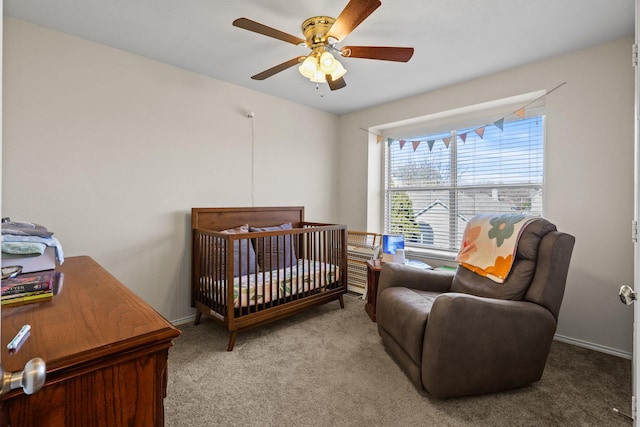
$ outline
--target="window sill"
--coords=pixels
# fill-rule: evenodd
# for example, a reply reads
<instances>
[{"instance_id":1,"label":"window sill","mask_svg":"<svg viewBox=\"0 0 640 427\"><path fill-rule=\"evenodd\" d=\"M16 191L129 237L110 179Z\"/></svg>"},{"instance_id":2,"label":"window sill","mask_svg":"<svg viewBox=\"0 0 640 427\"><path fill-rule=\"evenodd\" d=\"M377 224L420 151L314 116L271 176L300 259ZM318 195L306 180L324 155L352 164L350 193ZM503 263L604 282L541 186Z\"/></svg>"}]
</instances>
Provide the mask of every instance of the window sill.
<instances>
[{"instance_id":1,"label":"window sill","mask_svg":"<svg viewBox=\"0 0 640 427\"><path fill-rule=\"evenodd\" d=\"M455 260L457 253L453 252L430 249L411 247L405 247L405 254L408 259L417 259L436 267L440 265L457 266L457 262Z\"/></svg>"}]
</instances>

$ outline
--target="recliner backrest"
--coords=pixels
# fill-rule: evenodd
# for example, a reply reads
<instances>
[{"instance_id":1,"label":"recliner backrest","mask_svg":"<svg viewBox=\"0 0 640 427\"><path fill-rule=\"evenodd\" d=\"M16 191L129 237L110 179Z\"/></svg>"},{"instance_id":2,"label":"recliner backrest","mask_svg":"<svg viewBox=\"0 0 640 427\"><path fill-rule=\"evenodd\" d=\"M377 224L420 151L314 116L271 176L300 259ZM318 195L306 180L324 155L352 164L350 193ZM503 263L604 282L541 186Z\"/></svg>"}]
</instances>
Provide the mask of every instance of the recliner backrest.
<instances>
[{"instance_id":1,"label":"recliner backrest","mask_svg":"<svg viewBox=\"0 0 640 427\"><path fill-rule=\"evenodd\" d=\"M549 233L557 230L555 225L543 218L536 218L526 225L518 242L515 259L511 270L504 283L500 284L479 275L461 266L457 270L452 282L451 291L492 298L514 300L523 300L527 294L536 274L540 245L543 238ZM538 288L537 295L545 294L542 290ZM542 299L533 296L532 300Z\"/></svg>"},{"instance_id":2,"label":"recliner backrest","mask_svg":"<svg viewBox=\"0 0 640 427\"><path fill-rule=\"evenodd\" d=\"M571 235L557 231L553 231L545 235L540 244L537 265L533 280L525 296L525 300L533 302L546 307L554 316L557 320L565 288L572 252L575 242L575 237Z\"/></svg>"}]
</instances>

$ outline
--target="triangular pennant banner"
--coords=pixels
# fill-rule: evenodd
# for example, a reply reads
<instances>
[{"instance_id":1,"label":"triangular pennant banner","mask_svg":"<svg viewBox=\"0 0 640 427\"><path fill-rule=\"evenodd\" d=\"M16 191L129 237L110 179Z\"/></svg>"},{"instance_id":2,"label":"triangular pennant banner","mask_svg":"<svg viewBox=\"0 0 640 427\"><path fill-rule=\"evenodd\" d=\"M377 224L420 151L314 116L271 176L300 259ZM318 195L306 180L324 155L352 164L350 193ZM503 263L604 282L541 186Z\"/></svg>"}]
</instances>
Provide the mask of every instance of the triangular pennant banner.
<instances>
[{"instance_id":1,"label":"triangular pennant banner","mask_svg":"<svg viewBox=\"0 0 640 427\"><path fill-rule=\"evenodd\" d=\"M566 82L562 83L538 98L521 108L512 113L521 119L526 119L526 107L530 105L534 102L550 94L565 84ZM485 125L473 130L481 139L483 139L486 127L490 125ZM493 125L503 131L505 119L504 117L493 122ZM409 141L412 143L414 152L416 151L422 141ZM448 149L452 138L448 137L442 139L446 147ZM436 140L426 140L429 147L429 151L432 151L434 144ZM465 144L468 132L458 134L460 138ZM386 139L382 136L376 134L377 140L377 144ZM400 144L400 148L402 150L407 141L403 140L399 140ZM394 140L390 138L386 138L388 144L390 147ZM359 129L367 131L366 129L361 128ZM367 132L374 133L369 131Z\"/></svg>"}]
</instances>

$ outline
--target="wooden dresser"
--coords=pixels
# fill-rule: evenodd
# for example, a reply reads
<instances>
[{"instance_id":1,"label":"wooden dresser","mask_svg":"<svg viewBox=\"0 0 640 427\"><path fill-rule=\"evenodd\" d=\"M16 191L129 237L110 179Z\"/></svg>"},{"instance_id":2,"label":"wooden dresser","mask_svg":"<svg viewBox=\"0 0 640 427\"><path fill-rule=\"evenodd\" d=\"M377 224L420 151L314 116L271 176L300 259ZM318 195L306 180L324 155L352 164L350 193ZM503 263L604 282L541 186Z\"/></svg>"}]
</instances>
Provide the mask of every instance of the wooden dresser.
<instances>
[{"instance_id":1,"label":"wooden dresser","mask_svg":"<svg viewBox=\"0 0 640 427\"><path fill-rule=\"evenodd\" d=\"M148 305L88 256L67 258L59 270L64 274L62 290L52 300L20 306L2 306L1 362L5 372L23 371L26 362L38 356L46 362L47 377L44 387L33 395L25 395L21 389L11 391L0 398L0 426L164 426L164 411L163 400L166 394L168 350L180 332ZM25 323L31 325L31 335L14 355L8 354L7 343Z\"/></svg>"}]
</instances>

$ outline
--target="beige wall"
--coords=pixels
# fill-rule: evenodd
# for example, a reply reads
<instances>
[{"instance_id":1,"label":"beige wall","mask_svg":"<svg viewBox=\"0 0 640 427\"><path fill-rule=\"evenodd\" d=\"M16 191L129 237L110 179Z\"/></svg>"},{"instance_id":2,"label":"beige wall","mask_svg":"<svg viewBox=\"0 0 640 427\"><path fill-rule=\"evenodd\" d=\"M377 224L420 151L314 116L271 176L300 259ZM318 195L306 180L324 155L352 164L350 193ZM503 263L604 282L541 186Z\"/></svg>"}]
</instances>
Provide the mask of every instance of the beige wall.
<instances>
[{"instance_id":1,"label":"beige wall","mask_svg":"<svg viewBox=\"0 0 640 427\"><path fill-rule=\"evenodd\" d=\"M252 206L251 158L252 133L255 148L254 205L303 205L308 220L335 221L338 213L333 197L336 189L337 116L285 101L5 16L4 63L4 108L2 192L3 214L15 220L35 221L49 227L62 243L67 256L89 254L169 320L178 320L194 314L189 304L190 245L190 208L212 206ZM243 114L249 108L256 113L253 122Z\"/></svg>"},{"instance_id":2,"label":"beige wall","mask_svg":"<svg viewBox=\"0 0 640 427\"><path fill-rule=\"evenodd\" d=\"M355 229L379 230L379 192L368 188L369 173L378 174L380 145L370 141L368 134L361 129L554 87L563 82L567 83L546 98L547 124L545 194L545 215L562 230L575 235L576 243L558 329L559 335L588 346L629 355L632 347L632 309L621 305L617 297L619 286L633 283L633 249L631 239L631 224L633 213L633 71L631 64L632 39L625 39L417 96L340 117L341 162L339 175L341 191L338 202L340 221Z\"/></svg>"}]
</instances>

